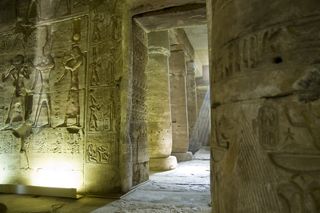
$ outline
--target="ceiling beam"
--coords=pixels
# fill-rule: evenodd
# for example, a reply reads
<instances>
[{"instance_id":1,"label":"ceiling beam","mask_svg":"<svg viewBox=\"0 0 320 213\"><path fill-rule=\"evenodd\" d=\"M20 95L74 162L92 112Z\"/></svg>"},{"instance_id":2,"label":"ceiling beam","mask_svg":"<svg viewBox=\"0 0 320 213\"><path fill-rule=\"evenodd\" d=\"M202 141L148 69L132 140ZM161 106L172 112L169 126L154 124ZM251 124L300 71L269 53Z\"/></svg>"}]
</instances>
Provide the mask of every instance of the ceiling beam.
<instances>
[{"instance_id":1,"label":"ceiling beam","mask_svg":"<svg viewBox=\"0 0 320 213\"><path fill-rule=\"evenodd\" d=\"M197 4L189 4L181 6L166 8L161 10L149 12L141 14L134 16L134 19L148 32L155 31L168 30L174 28L181 28L193 26L198 25L202 25L207 23L206 10L206 5L201 3Z\"/></svg>"}]
</instances>

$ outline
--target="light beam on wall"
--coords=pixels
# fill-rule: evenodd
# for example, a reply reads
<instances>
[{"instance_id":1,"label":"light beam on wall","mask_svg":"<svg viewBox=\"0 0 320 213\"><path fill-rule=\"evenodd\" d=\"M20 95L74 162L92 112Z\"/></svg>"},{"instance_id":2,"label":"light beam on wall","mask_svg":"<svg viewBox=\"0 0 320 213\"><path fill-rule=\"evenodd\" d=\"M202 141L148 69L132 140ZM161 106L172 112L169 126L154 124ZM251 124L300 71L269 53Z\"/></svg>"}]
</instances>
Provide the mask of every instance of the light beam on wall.
<instances>
[{"instance_id":1,"label":"light beam on wall","mask_svg":"<svg viewBox=\"0 0 320 213\"><path fill-rule=\"evenodd\" d=\"M52 162L48 161L50 162L44 162L42 168L40 168L32 172L30 180L31 181L31 185L36 186L54 187L65 188L77 188L77 189L81 188L81 184L83 183L83 175L81 171L77 171L73 170L74 166L71 165L66 162Z\"/></svg>"}]
</instances>

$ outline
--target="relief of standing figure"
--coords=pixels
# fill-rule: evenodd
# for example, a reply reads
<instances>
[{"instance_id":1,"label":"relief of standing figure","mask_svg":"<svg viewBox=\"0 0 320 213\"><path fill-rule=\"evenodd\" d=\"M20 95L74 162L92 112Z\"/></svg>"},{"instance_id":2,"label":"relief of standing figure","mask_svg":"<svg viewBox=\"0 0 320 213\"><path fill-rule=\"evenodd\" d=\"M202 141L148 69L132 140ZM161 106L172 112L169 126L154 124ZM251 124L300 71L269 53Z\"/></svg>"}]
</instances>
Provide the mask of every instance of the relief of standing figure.
<instances>
[{"instance_id":1,"label":"relief of standing figure","mask_svg":"<svg viewBox=\"0 0 320 213\"><path fill-rule=\"evenodd\" d=\"M48 121L47 125L51 128L51 107L50 86L50 81L49 83L50 75L51 71L54 69L55 65L53 57L50 55L46 55L48 56L42 56L42 58L41 62L35 65L35 70L36 68L37 72L34 84L32 89L34 90L40 76L41 89L40 87L40 93L37 106L34 123L33 124L34 127L37 127L38 121L43 107L47 108L47 121Z\"/></svg>"},{"instance_id":2,"label":"relief of standing figure","mask_svg":"<svg viewBox=\"0 0 320 213\"><path fill-rule=\"evenodd\" d=\"M92 95L90 95L91 104L89 108L90 110L89 128L90 132L91 131L94 129L96 132L98 129L98 114L97 116L99 109L100 111L101 107L97 102L96 98Z\"/></svg>"},{"instance_id":3,"label":"relief of standing figure","mask_svg":"<svg viewBox=\"0 0 320 213\"><path fill-rule=\"evenodd\" d=\"M80 47L76 45L74 45L71 50L71 52L64 62L64 66L65 70L63 74L58 80L56 83L58 83L65 77L68 72L70 72L71 78L69 93L68 92L67 106L65 114L64 122L56 127L67 127L68 125L68 119L72 118L77 120L76 121L75 126L80 127L80 110L79 89L79 71L82 65L84 64L85 58L84 54L82 53Z\"/></svg>"},{"instance_id":4,"label":"relief of standing figure","mask_svg":"<svg viewBox=\"0 0 320 213\"><path fill-rule=\"evenodd\" d=\"M8 129L12 126L13 122L20 122L18 121L24 122L28 117L31 109L28 108L26 101L26 97L30 91L25 87L25 80L30 78L30 72L28 67L25 62L25 57L22 55L18 55L12 60L10 69L6 73L2 75L2 82L7 81L10 77L13 81L13 85L15 89L12 95L11 101L6 121L5 123L10 125L4 128L4 130Z\"/></svg>"}]
</instances>

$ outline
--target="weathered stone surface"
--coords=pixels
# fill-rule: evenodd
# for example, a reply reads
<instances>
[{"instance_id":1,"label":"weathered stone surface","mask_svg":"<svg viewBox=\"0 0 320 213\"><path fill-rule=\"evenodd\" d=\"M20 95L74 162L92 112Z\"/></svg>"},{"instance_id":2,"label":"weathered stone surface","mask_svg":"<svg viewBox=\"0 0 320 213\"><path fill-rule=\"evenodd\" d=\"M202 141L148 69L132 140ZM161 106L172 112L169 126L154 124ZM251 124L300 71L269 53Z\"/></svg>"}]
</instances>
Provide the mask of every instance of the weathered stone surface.
<instances>
[{"instance_id":1,"label":"weathered stone surface","mask_svg":"<svg viewBox=\"0 0 320 213\"><path fill-rule=\"evenodd\" d=\"M80 193L103 194L120 191L120 178L118 170L119 123L120 117L118 112L120 96L117 89L116 74L122 72L122 34L121 30L123 14L120 10L122 5L121 1L43 1L1 1L0 30L0 71L2 78L0 84L0 126L1 132L0 157L2 174L0 180L0 184L23 184L53 187L77 188Z\"/></svg>"},{"instance_id":2,"label":"weathered stone surface","mask_svg":"<svg viewBox=\"0 0 320 213\"><path fill-rule=\"evenodd\" d=\"M174 28L179 28L205 24L207 23L206 14L206 9L205 4L190 4L177 7L167 8L163 10L145 13L135 16L135 19L149 32L153 31L168 30Z\"/></svg>"},{"instance_id":3,"label":"weathered stone surface","mask_svg":"<svg viewBox=\"0 0 320 213\"><path fill-rule=\"evenodd\" d=\"M177 158L174 156L170 156L166 158L151 158L149 164L150 170L153 171L165 171L175 169L177 166Z\"/></svg>"},{"instance_id":4,"label":"weathered stone surface","mask_svg":"<svg viewBox=\"0 0 320 213\"><path fill-rule=\"evenodd\" d=\"M170 156L172 149L172 132L171 115L170 102L169 79L169 61L168 57L170 56L168 31L162 31L158 32L153 32L148 34L148 38L149 58L146 70L147 82L147 91L146 102L147 108L148 142L150 158L150 170L170 170L176 168L177 164L177 161L175 157Z\"/></svg>"},{"instance_id":5,"label":"weathered stone surface","mask_svg":"<svg viewBox=\"0 0 320 213\"><path fill-rule=\"evenodd\" d=\"M145 12L160 10L166 8L179 6L188 4L192 4L205 3L205 0L174 0L176 1L168 0L127 0L128 7L131 8L133 14L138 14L147 13Z\"/></svg>"},{"instance_id":6,"label":"weathered stone surface","mask_svg":"<svg viewBox=\"0 0 320 213\"><path fill-rule=\"evenodd\" d=\"M151 158L167 157L171 154L172 146L172 133L171 118L170 103L169 80L169 63L168 58L170 53L169 46L169 39L167 31L148 33L148 38L149 58L146 70L147 85L147 94L146 98L147 112L148 138L149 152Z\"/></svg>"},{"instance_id":7,"label":"weathered stone surface","mask_svg":"<svg viewBox=\"0 0 320 213\"><path fill-rule=\"evenodd\" d=\"M130 137L132 145L133 180L133 185L136 185L149 179L149 156L148 151L147 128L147 109L145 101L146 99L146 91L147 87L146 82L146 73L145 73L148 60L148 40L146 32L137 24L135 22L133 25L133 53L134 57L133 66L132 94L132 113L130 123Z\"/></svg>"},{"instance_id":8,"label":"weathered stone surface","mask_svg":"<svg viewBox=\"0 0 320 213\"><path fill-rule=\"evenodd\" d=\"M196 140L192 141L191 139L193 131L194 128L197 121L197 114L198 116L197 109L198 111L197 102L196 90L195 71L195 65L193 61L188 61L186 65L187 69L186 83L187 91L187 104L188 114L189 134L189 138L190 142L189 146L189 150L193 152L197 151L196 145L191 143L196 143ZM192 146L194 148L190 149ZM200 147L201 146L197 147L200 148Z\"/></svg>"},{"instance_id":9,"label":"weathered stone surface","mask_svg":"<svg viewBox=\"0 0 320 213\"><path fill-rule=\"evenodd\" d=\"M193 155L192 152L181 153L177 153L175 152L171 154L176 157L178 162L180 162L189 161L193 159Z\"/></svg>"},{"instance_id":10,"label":"weathered stone surface","mask_svg":"<svg viewBox=\"0 0 320 213\"><path fill-rule=\"evenodd\" d=\"M211 43L211 72L212 92L213 137L212 144L213 186L214 212L225 213L242 212L263 213L318 212L320 201L318 196L314 196L319 188L320 167L319 130L320 126L319 113L319 31L319 11L320 3L314 0L302 1L290 1L264 2L257 0L248 1L242 0L229 2L217 1L208 1L208 7L210 23L209 28Z\"/></svg>"},{"instance_id":11,"label":"weathered stone surface","mask_svg":"<svg viewBox=\"0 0 320 213\"><path fill-rule=\"evenodd\" d=\"M176 51L171 51L170 62L169 61L170 73L170 80L171 110L173 139L173 143L172 152L177 153L187 153L189 146L189 139L187 110L186 91L186 67L185 54L183 50L178 50Z\"/></svg>"},{"instance_id":12,"label":"weathered stone surface","mask_svg":"<svg viewBox=\"0 0 320 213\"><path fill-rule=\"evenodd\" d=\"M209 167L209 160L194 160L191 161L180 163L177 169L169 171L154 174L150 176L150 181L147 182L138 186L135 191L124 196L119 200L112 203L93 212L126 212L130 213L133 212L150 213L185 212L207 213L211 211L211 207L209 205L210 201L209 184L209 176L210 172ZM208 159L209 155L205 158Z\"/></svg>"}]
</instances>

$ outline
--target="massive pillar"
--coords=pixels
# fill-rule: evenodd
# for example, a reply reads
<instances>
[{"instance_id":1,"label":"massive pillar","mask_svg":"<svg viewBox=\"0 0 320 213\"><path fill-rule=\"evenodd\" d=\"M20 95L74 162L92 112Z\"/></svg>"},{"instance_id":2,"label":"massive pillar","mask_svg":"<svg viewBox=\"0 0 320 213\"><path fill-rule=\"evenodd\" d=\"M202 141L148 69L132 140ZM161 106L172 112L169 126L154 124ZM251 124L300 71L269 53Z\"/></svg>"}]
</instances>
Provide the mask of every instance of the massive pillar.
<instances>
[{"instance_id":1,"label":"massive pillar","mask_svg":"<svg viewBox=\"0 0 320 213\"><path fill-rule=\"evenodd\" d=\"M150 170L168 170L176 168L177 162L177 157L171 156L172 146L172 135L171 116L170 103L169 80L169 64L168 57L170 56L169 37L167 31L162 31L158 32L152 32L148 34L149 59L146 71L147 97L146 95L147 115L148 140L150 159Z\"/></svg>"},{"instance_id":2,"label":"massive pillar","mask_svg":"<svg viewBox=\"0 0 320 213\"><path fill-rule=\"evenodd\" d=\"M200 148L200 145L198 144L198 140L191 140L192 137L197 138L197 136L193 134L197 134L198 133L193 130L197 120L197 97L196 92L195 71L195 65L193 61L189 61L186 63L187 71L186 81L187 93L187 106L188 114L189 134L189 138L190 142L189 146L189 150L194 153L195 152Z\"/></svg>"},{"instance_id":3,"label":"massive pillar","mask_svg":"<svg viewBox=\"0 0 320 213\"><path fill-rule=\"evenodd\" d=\"M187 112L186 87L186 67L185 54L183 50L175 50L171 52L169 65L170 69L170 81L171 109L172 121L173 141L173 145L172 149L173 155L177 157L178 161L192 160L192 156L189 152L188 154L189 142L188 117Z\"/></svg>"},{"instance_id":4,"label":"massive pillar","mask_svg":"<svg viewBox=\"0 0 320 213\"><path fill-rule=\"evenodd\" d=\"M145 103L146 95L146 68L148 60L148 41L147 34L135 21L133 24L133 63L132 96L132 113L130 123L130 138L132 145L133 177L132 182L134 186L139 184L149 179L149 161L147 137L147 128L146 111L147 111Z\"/></svg>"},{"instance_id":5,"label":"massive pillar","mask_svg":"<svg viewBox=\"0 0 320 213\"><path fill-rule=\"evenodd\" d=\"M212 85L212 110L213 138L212 142L213 162L213 183L214 212L225 213L288 213L319 212L320 200L319 192L320 184L320 44L320 2L316 0L294 1L280 0L276 1L248 0L232 1L208 1L211 47Z\"/></svg>"}]
</instances>

